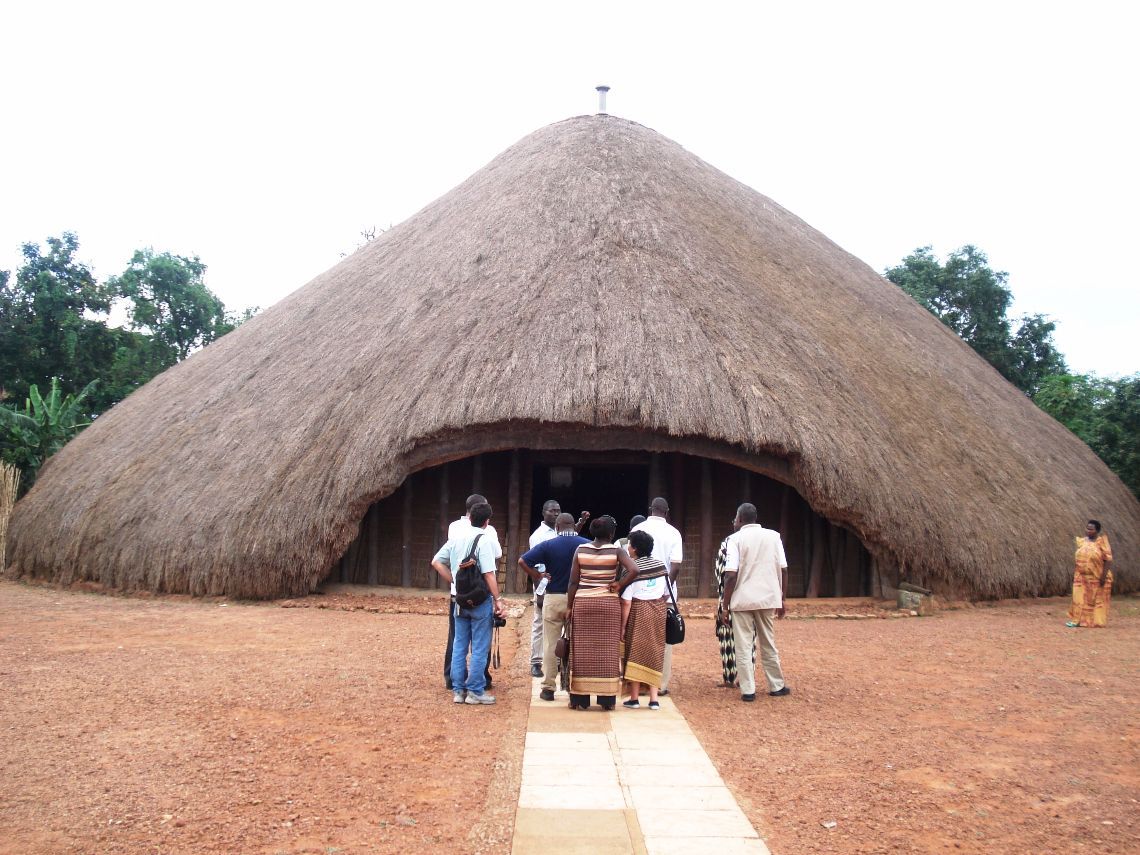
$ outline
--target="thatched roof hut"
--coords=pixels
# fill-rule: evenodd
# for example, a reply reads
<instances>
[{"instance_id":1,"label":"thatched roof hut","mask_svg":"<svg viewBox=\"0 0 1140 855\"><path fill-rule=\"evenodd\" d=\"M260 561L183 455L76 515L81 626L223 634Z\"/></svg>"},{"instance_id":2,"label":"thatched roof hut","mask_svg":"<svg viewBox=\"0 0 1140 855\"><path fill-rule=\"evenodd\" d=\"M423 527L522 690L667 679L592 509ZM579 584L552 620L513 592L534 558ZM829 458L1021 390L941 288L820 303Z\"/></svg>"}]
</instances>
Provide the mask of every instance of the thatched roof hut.
<instances>
[{"instance_id":1,"label":"thatched roof hut","mask_svg":"<svg viewBox=\"0 0 1140 855\"><path fill-rule=\"evenodd\" d=\"M1118 556L1119 588L1136 589L1138 576L1125 556L1140 554L1140 504L1086 446L1042 412L910 297L789 212L644 126L601 114L564 121L529 135L446 195L238 329L152 381L106 414L50 461L10 521L9 576L98 581L114 588L262 597L310 592L355 550L370 552L367 580L385 581L384 554L402 567L395 581L427 583L426 561L446 519L460 515L467 486L446 468L467 466L474 487L495 473L496 521L516 556L536 520L532 508L558 478L532 484L533 464L589 458L594 466L649 467L649 490L688 494L685 529L702 542L692 556L697 590L707 590L708 559L729 521L719 515L761 484L784 490L766 521L804 530L800 592L811 592L813 520L852 537L861 582L817 585L814 592L859 593L905 576L951 592L987 597L1063 592L1071 574L1072 539L1089 515L1103 520Z\"/></svg>"}]
</instances>

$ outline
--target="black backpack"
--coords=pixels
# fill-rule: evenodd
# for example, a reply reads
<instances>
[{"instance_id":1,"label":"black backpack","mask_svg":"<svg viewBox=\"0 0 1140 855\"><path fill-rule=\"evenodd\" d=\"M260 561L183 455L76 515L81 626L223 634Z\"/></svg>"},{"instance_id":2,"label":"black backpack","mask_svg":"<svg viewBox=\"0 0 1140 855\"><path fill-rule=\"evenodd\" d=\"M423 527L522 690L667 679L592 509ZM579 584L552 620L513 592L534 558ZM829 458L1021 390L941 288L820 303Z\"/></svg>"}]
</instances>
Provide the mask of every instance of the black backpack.
<instances>
[{"instance_id":1,"label":"black backpack","mask_svg":"<svg viewBox=\"0 0 1140 855\"><path fill-rule=\"evenodd\" d=\"M486 600L490 592L479 566L476 554L479 542L484 533L480 533L476 537L467 556L460 564L455 576L456 601L459 606L469 609L474 608Z\"/></svg>"}]
</instances>

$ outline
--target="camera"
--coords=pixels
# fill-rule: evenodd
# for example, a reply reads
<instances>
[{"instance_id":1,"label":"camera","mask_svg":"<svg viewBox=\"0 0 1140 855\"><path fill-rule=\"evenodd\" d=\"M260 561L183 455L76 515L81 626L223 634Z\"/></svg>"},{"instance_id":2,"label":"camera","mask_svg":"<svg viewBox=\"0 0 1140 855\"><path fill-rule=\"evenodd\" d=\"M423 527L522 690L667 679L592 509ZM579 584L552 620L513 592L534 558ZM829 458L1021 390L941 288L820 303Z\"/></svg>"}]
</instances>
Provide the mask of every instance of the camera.
<instances>
[{"instance_id":1,"label":"camera","mask_svg":"<svg viewBox=\"0 0 1140 855\"><path fill-rule=\"evenodd\" d=\"M493 615L493 627L496 628L505 627L507 622L505 618L498 615Z\"/></svg>"}]
</instances>

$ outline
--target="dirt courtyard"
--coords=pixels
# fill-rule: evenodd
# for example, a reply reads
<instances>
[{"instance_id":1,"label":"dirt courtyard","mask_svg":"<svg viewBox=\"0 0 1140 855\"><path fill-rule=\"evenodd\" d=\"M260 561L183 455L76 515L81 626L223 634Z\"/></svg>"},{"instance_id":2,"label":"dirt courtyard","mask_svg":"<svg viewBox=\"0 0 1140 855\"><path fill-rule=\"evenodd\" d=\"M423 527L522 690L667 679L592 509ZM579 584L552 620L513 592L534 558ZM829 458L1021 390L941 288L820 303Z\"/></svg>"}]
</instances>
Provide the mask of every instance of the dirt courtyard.
<instances>
[{"instance_id":1,"label":"dirt courtyard","mask_svg":"<svg viewBox=\"0 0 1140 855\"><path fill-rule=\"evenodd\" d=\"M509 851L530 683L516 619L501 634L503 668L495 672L495 707L455 706L442 688L441 653L446 637L445 601L435 595L357 597L342 593L293 602L256 604L169 598L118 597L0 583L0 853L300 853ZM694 615L685 644L675 648L673 698L773 853L854 852L1140 852L1140 600L1117 598L1107 631L1066 630L1061 600L970 608L919 619L785 620L776 629L792 696L741 704L737 691L718 688L719 662L711 621Z\"/></svg>"}]
</instances>

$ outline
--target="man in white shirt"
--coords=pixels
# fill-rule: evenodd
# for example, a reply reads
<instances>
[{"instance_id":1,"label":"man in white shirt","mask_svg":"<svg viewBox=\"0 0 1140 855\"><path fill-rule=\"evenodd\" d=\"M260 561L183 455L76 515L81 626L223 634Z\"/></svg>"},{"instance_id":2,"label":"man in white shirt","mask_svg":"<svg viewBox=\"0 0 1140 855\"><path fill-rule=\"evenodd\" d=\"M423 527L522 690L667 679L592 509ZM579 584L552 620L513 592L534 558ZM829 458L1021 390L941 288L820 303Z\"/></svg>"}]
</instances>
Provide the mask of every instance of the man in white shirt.
<instances>
[{"instance_id":1,"label":"man in white shirt","mask_svg":"<svg viewBox=\"0 0 1140 855\"><path fill-rule=\"evenodd\" d=\"M539 582L534 591L531 636L531 676L538 678L543 677L544 641L544 622L543 615L545 582ZM533 549L541 543L557 536L556 521L561 513L560 503L556 500L550 499L543 504L542 511L543 520L529 538L529 549ZM589 511L583 511L574 527L576 534L590 517ZM534 568L541 576L545 571L544 565L539 564Z\"/></svg>"},{"instance_id":2,"label":"man in white shirt","mask_svg":"<svg viewBox=\"0 0 1140 855\"><path fill-rule=\"evenodd\" d=\"M454 543L461 539L468 538L472 528L470 516L473 508L479 504L487 504L486 498L479 494L472 494L467 499L465 505L465 515L450 524L448 530L448 543ZM447 690L453 690L451 674L452 651L455 634L454 586L452 587L452 607L449 611L449 628L444 663L444 677ZM503 553L494 526L489 523L482 530L484 535L483 540L490 541L493 557L496 562L501 559ZM486 687L490 689L492 682L489 667L485 673Z\"/></svg>"},{"instance_id":3,"label":"man in white shirt","mask_svg":"<svg viewBox=\"0 0 1140 855\"><path fill-rule=\"evenodd\" d=\"M754 643L759 642L761 660L770 696L777 697L789 695L791 690L785 683L774 636L773 617L783 618L785 614L784 600L787 584L787 562L779 533L762 527L757 523L758 515L754 505L746 503L739 506L734 522L737 531L727 539L727 555L724 572L724 594L721 608L723 617L731 617L736 658L742 701L754 702L756 689L753 655Z\"/></svg>"},{"instance_id":4,"label":"man in white shirt","mask_svg":"<svg viewBox=\"0 0 1140 855\"><path fill-rule=\"evenodd\" d=\"M541 581L534 589L531 635L531 677L542 677L543 643L543 598L545 586ZM555 523L561 512L560 503L556 500L550 499L543 504L542 511L543 520L529 538L529 549L533 549L541 543L557 535ZM545 571L544 565L537 565L535 569L541 574Z\"/></svg>"},{"instance_id":5,"label":"man in white shirt","mask_svg":"<svg viewBox=\"0 0 1140 855\"><path fill-rule=\"evenodd\" d=\"M472 494L467 499L465 505L465 515L449 524L448 533L448 541L455 540L471 527L470 513L473 507L477 504L487 503L487 499L479 494ZM493 541L494 558L497 563L502 557L502 548L497 536L497 532L494 526L488 523L484 532L484 539Z\"/></svg>"},{"instance_id":6,"label":"man in white shirt","mask_svg":"<svg viewBox=\"0 0 1140 855\"><path fill-rule=\"evenodd\" d=\"M456 575L468 555L473 555L485 584L484 599L476 605L461 606L457 602L452 608L455 629L451 675L455 702L471 705L492 705L496 699L486 692L486 670L491 641L493 615L505 616L506 612L497 584L497 571L492 543L485 533L493 510L488 503L475 504L470 513L470 525L454 540L450 540L436 553L431 566L451 585L452 598L456 597ZM467 654L470 649L470 661L468 665Z\"/></svg>"},{"instance_id":7,"label":"man in white shirt","mask_svg":"<svg viewBox=\"0 0 1140 855\"><path fill-rule=\"evenodd\" d=\"M664 498L658 497L653 499L649 507L650 515L646 520L633 527L632 531L643 530L653 537L652 557L664 563L668 570L669 586L672 597L666 596L666 603L669 607L677 597L676 581L680 571L683 558L681 532L667 521L669 506ZM667 696L671 672L672 645L666 645L660 690L658 694Z\"/></svg>"}]
</instances>

